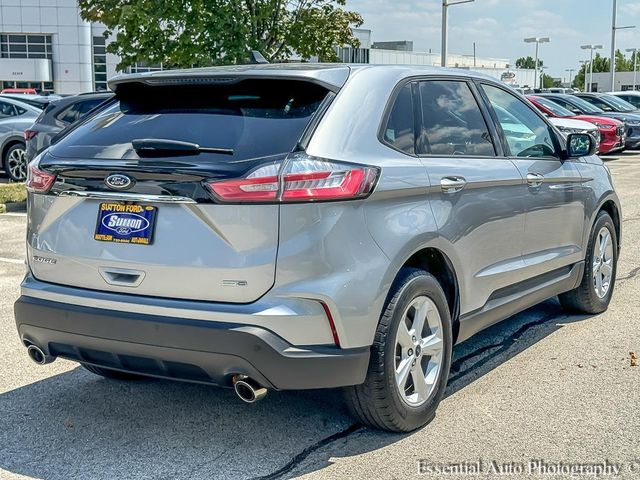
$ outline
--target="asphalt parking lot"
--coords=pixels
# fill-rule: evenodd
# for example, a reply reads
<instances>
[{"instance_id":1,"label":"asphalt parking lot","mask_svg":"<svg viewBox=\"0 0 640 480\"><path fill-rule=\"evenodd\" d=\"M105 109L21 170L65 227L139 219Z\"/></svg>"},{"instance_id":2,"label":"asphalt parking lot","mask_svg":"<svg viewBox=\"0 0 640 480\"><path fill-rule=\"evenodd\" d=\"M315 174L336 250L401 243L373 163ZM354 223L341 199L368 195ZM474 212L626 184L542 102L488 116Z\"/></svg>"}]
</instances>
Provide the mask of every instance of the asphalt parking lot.
<instances>
[{"instance_id":1,"label":"asphalt parking lot","mask_svg":"<svg viewBox=\"0 0 640 480\"><path fill-rule=\"evenodd\" d=\"M0 214L0 479L30 478L45 479L268 479L285 478L334 479L357 478L395 479L418 477L419 465L458 464L464 473L446 478L493 477L512 471L512 478L528 477L529 460L544 462L528 478L568 478L566 474L553 475L554 464L585 465L608 463L613 478L640 478L640 367L631 367L630 352L640 353L640 188L640 155L625 154L607 159L623 204L623 249L619 264L615 297L607 313L593 317L567 316L554 299L513 317L456 347L448 394L432 424L410 435L384 434L355 425L344 409L339 391L271 392L264 401L252 406L242 404L230 391L204 386L157 380L118 382L100 378L63 359L42 367L31 363L16 334L12 308L24 270L23 260L26 217L20 214ZM573 478L593 478L586 470ZM480 475L472 475L479 464Z\"/></svg>"}]
</instances>

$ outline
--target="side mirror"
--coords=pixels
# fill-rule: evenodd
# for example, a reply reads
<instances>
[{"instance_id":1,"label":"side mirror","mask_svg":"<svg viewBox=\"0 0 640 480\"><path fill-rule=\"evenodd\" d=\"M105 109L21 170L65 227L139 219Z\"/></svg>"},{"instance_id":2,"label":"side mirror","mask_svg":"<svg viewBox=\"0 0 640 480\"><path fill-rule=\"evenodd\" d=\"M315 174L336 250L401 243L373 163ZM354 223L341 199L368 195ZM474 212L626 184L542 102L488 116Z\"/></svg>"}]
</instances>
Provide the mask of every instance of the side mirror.
<instances>
[{"instance_id":1,"label":"side mirror","mask_svg":"<svg viewBox=\"0 0 640 480\"><path fill-rule=\"evenodd\" d=\"M588 134L580 133L569 133L566 139L567 147L567 158L575 158L593 155L596 151L597 146L592 136Z\"/></svg>"}]
</instances>

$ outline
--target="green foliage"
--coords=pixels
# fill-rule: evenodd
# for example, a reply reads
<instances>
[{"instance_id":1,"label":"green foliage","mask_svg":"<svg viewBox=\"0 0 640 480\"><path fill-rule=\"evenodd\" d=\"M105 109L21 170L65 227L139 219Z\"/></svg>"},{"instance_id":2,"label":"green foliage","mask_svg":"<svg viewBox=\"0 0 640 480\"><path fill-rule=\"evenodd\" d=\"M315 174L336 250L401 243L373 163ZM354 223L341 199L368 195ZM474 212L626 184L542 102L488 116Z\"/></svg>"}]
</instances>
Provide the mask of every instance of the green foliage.
<instances>
[{"instance_id":1,"label":"green foliage","mask_svg":"<svg viewBox=\"0 0 640 480\"><path fill-rule=\"evenodd\" d=\"M545 74L543 76L542 88L550 88L555 86L555 81L553 77L549 75Z\"/></svg>"},{"instance_id":2,"label":"green foliage","mask_svg":"<svg viewBox=\"0 0 640 480\"><path fill-rule=\"evenodd\" d=\"M535 69L535 60L532 56L528 56L526 57L522 57L517 59L515 63L516 67L516 68L523 69ZM538 60L538 67L544 66L543 65L543 61L539 59Z\"/></svg>"},{"instance_id":3,"label":"green foliage","mask_svg":"<svg viewBox=\"0 0 640 480\"><path fill-rule=\"evenodd\" d=\"M361 26L363 20L360 14L345 9L346 0L79 0L81 15L87 21L104 23L107 28L106 36L115 33L115 39L107 47L108 52L117 55L122 59L117 68L123 70L137 62L162 63L168 68L207 66L244 63L252 50L258 50L270 61L287 59L294 53L305 59L316 56L325 61L337 61L334 47L343 45L358 46L360 42L352 35L351 26Z\"/></svg>"},{"instance_id":4,"label":"green foliage","mask_svg":"<svg viewBox=\"0 0 640 480\"><path fill-rule=\"evenodd\" d=\"M0 204L20 202L26 201L26 191L24 183L9 183L7 184L0 184Z\"/></svg>"},{"instance_id":5,"label":"green foliage","mask_svg":"<svg viewBox=\"0 0 640 480\"><path fill-rule=\"evenodd\" d=\"M633 51L628 59L623 52L617 49L616 54L616 72L620 72L633 71L634 65L634 55ZM600 53L596 53L593 60L593 73L610 72L610 58L600 55ZM588 62L583 64L574 79L572 85L575 88L584 89L585 81L585 73L588 78L589 73L588 68ZM640 65L640 55L637 59Z\"/></svg>"}]
</instances>

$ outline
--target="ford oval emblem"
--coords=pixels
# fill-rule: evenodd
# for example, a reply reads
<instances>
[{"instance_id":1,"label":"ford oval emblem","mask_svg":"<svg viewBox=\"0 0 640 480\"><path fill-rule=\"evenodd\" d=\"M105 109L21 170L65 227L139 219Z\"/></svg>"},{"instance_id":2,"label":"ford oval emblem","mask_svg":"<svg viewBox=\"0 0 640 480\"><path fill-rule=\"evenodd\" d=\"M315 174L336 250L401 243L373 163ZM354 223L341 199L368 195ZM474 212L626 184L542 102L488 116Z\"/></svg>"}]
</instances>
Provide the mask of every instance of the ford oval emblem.
<instances>
[{"instance_id":1,"label":"ford oval emblem","mask_svg":"<svg viewBox=\"0 0 640 480\"><path fill-rule=\"evenodd\" d=\"M119 174L111 174L107 176L105 180L105 184L110 188L117 190L124 190L130 188L133 184L133 180L125 174Z\"/></svg>"}]
</instances>

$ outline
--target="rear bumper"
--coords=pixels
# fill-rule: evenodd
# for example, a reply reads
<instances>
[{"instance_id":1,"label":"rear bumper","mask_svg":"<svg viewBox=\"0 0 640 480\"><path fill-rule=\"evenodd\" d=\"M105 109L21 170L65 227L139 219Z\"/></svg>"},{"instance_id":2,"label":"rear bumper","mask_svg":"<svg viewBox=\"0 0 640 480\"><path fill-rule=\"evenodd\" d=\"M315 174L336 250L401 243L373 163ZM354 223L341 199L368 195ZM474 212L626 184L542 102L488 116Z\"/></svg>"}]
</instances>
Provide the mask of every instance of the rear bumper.
<instances>
[{"instance_id":1,"label":"rear bumper","mask_svg":"<svg viewBox=\"0 0 640 480\"><path fill-rule=\"evenodd\" d=\"M247 375L265 387L281 390L296 389L329 388L359 384L364 381L369 361L369 348L342 349L331 346L294 347L274 333L262 327L143 314L73 305L22 295L15 304L15 314L17 329L22 340L39 346L47 354L98 366L158 377L231 387L231 379L234 374Z\"/></svg>"}]
</instances>

